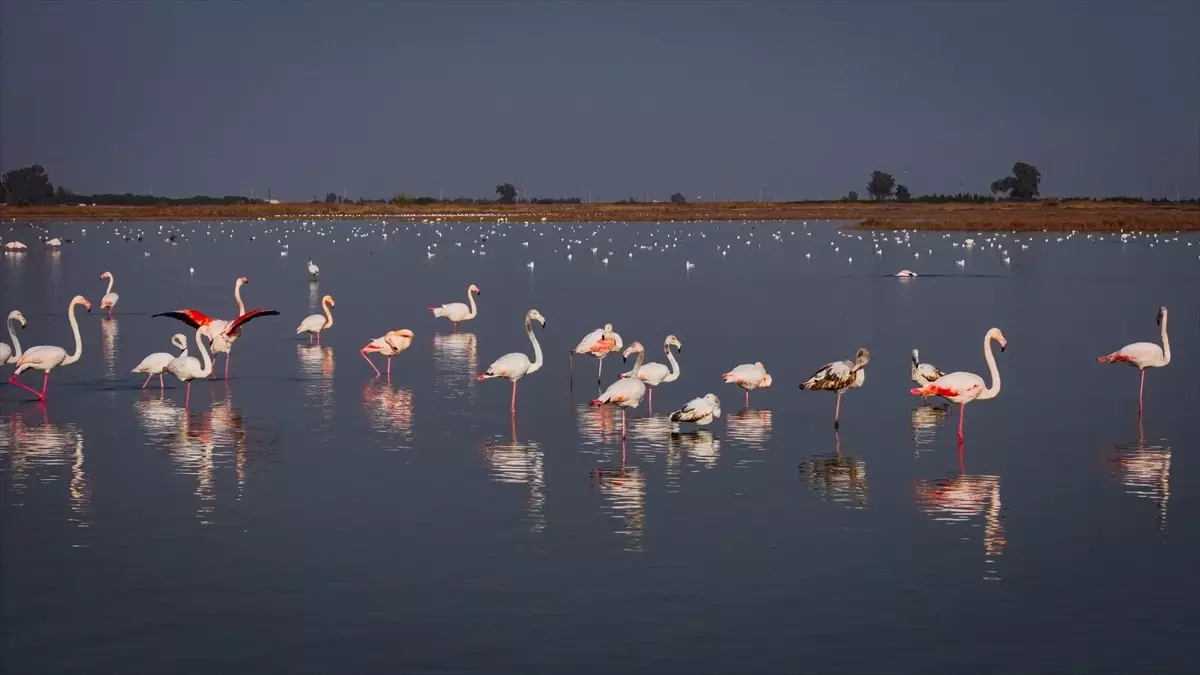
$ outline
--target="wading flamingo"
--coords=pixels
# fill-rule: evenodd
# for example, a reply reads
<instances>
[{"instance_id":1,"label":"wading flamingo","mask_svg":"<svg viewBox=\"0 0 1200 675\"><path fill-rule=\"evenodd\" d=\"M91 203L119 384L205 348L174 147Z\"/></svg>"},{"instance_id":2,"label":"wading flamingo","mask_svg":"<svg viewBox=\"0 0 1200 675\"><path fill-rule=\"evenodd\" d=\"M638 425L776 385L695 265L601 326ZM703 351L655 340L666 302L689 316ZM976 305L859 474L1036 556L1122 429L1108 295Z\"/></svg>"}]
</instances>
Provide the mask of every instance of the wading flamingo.
<instances>
[{"instance_id":1,"label":"wading flamingo","mask_svg":"<svg viewBox=\"0 0 1200 675\"><path fill-rule=\"evenodd\" d=\"M299 324L296 330L296 335L307 331L310 335L310 344L315 334L317 344L320 345L320 332L329 328L333 325L333 318L330 309L336 305L334 299L329 295L325 295L322 299L322 303L323 314L314 314L307 317Z\"/></svg>"},{"instance_id":2,"label":"wading flamingo","mask_svg":"<svg viewBox=\"0 0 1200 675\"><path fill-rule=\"evenodd\" d=\"M1126 363L1139 369L1141 373L1141 382L1139 386L1139 412L1142 408L1145 372L1147 368L1156 367L1163 367L1169 364L1171 358L1170 347L1167 334L1167 308L1164 306L1159 308L1156 321L1160 326L1162 346L1147 342L1132 343L1111 354L1097 358L1098 363Z\"/></svg>"},{"instance_id":3,"label":"wading flamingo","mask_svg":"<svg viewBox=\"0 0 1200 675\"><path fill-rule=\"evenodd\" d=\"M101 300L100 309L108 311L108 315L111 319L113 309L114 309L119 299L119 295L113 291L115 279L111 272L107 271L100 275L101 279L108 279L108 286L106 292Z\"/></svg>"},{"instance_id":4,"label":"wading flamingo","mask_svg":"<svg viewBox=\"0 0 1200 675\"><path fill-rule=\"evenodd\" d=\"M677 424L687 422L702 426L708 425L716 418L720 418L721 410L719 398L710 392L703 397L693 399L680 409L669 416L670 421Z\"/></svg>"},{"instance_id":5,"label":"wading flamingo","mask_svg":"<svg viewBox=\"0 0 1200 675\"><path fill-rule=\"evenodd\" d=\"M772 379L761 362L756 362L752 364L743 364L722 375L724 382L735 384L745 390L745 407L749 408L749 392L758 388L766 388L771 386Z\"/></svg>"},{"instance_id":6,"label":"wading flamingo","mask_svg":"<svg viewBox=\"0 0 1200 675\"><path fill-rule=\"evenodd\" d=\"M621 438L626 439L626 410L637 407L647 391L646 384L636 377L629 377L624 379L619 379L608 387L600 396L590 402L591 407L599 407L607 403L620 407L622 412L622 427ZM637 359L630 373L636 373L642 366L644 359L644 348L641 343L634 341L623 353L623 357L626 361L630 353L637 353Z\"/></svg>"},{"instance_id":7,"label":"wading flamingo","mask_svg":"<svg viewBox=\"0 0 1200 675\"><path fill-rule=\"evenodd\" d=\"M205 330L201 326L196 333L196 342L204 363L194 357L184 354L170 361L166 369L180 381L186 383L187 387L185 398L185 410L190 402L190 388L192 380L207 378L213 373L212 361L208 352L205 348L202 339Z\"/></svg>"},{"instance_id":8,"label":"wading flamingo","mask_svg":"<svg viewBox=\"0 0 1200 675\"><path fill-rule=\"evenodd\" d=\"M390 378L391 361L393 357L411 346L414 336L413 332L407 329L393 330L370 342L359 351L375 371L377 376L381 375L380 371L371 361L367 355L371 353L377 353L387 357L387 374Z\"/></svg>"},{"instance_id":9,"label":"wading flamingo","mask_svg":"<svg viewBox=\"0 0 1200 675\"><path fill-rule=\"evenodd\" d=\"M913 382L922 387L937 380L945 374L930 363L920 363L918 350L914 349L912 352L910 376Z\"/></svg>"},{"instance_id":10,"label":"wading flamingo","mask_svg":"<svg viewBox=\"0 0 1200 675\"><path fill-rule=\"evenodd\" d=\"M649 387L649 405L652 413L654 387L667 382L672 382L678 379L680 375L680 367L671 351L671 347L675 346L681 354L683 346L676 336L670 335L664 340L664 352L671 367L655 362L646 363L639 370L620 374L620 378L627 378L634 374Z\"/></svg>"},{"instance_id":11,"label":"wading flamingo","mask_svg":"<svg viewBox=\"0 0 1200 675\"><path fill-rule=\"evenodd\" d=\"M1006 340L999 328L991 328L984 336L984 352L992 383L990 387L984 388L984 379L975 374L961 371L949 373L922 387L911 389L911 394L925 397L932 395L939 396L960 405L960 419L958 429L958 439L961 445L964 438L963 431L963 419L966 404L975 400L985 400L993 398L1001 391L1001 381L991 346L993 339L1000 344L1002 353L1006 348Z\"/></svg>"},{"instance_id":12,"label":"wading flamingo","mask_svg":"<svg viewBox=\"0 0 1200 675\"><path fill-rule=\"evenodd\" d=\"M468 287L467 292L469 305L462 303L448 303L438 307L429 307L435 318L446 318L452 322L452 330L457 330L457 323L474 319L477 314L477 309L474 294L481 294L479 287L473 284Z\"/></svg>"},{"instance_id":13,"label":"wading flamingo","mask_svg":"<svg viewBox=\"0 0 1200 675\"><path fill-rule=\"evenodd\" d=\"M232 344L240 337L242 325L253 318L264 316L278 315L279 311L264 309L246 310L240 294L241 286L248 284L248 277L239 277L235 282L234 298L238 308L238 318L231 321L214 319L194 309L186 309L152 315L152 317L167 316L180 320L194 328L204 328L204 333L209 339L213 355L220 353L226 353L224 376L228 380Z\"/></svg>"},{"instance_id":14,"label":"wading flamingo","mask_svg":"<svg viewBox=\"0 0 1200 675\"><path fill-rule=\"evenodd\" d=\"M811 377L799 386L806 391L836 391L836 398L834 424L835 429L839 429L840 401L842 396L847 389L861 387L865 381L865 366L869 363L870 357L869 351L865 348L859 348L856 353L855 361L843 360L830 363L822 367Z\"/></svg>"},{"instance_id":15,"label":"wading flamingo","mask_svg":"<svg viewBox=\"0 0 1200 675\"><path fill-rule=\"evenodd\" d=\"M13 321L19 321L23 330L27 322L19 310L13 310L8 315L6 321L6 325L12 345L0 343L0 365L12 364L17 362L23 353L17 336L13 328Z\"/></svg>"},{"instance_id":16,"label":"wading flamingo","mask_svg":"<svg viewBox=\"0 0 1200 675\"><path fill-rule=\"evenodd\" d=\"M147 377L141 388L145 389L152 377L158 374L160 381L160 390L165 388L163 380L163 374L166 370L168 365L176 358L186 357L188 352L187 339L185 335L176 333L171 339L172 344L182 351L179 355L166 352L159 352L150 354L136 367L130 372L135 373L146 373Z\"/></svg>"},{"instance_id":17,"label":"wading flamingo","mask_svg":"<svg viewBox=\"0 0 1200 675\"><path fill-rule=\"evenodd\" d=\"M316 281L318 277L319 273L319 267L315 264L313 262L310 257L306 262L308 274L310 275L312 281Z\"/></svg>"},{"instance_id":18,"label":"wading flamingo","mask_svg":"<svg viewBox=\"0 0 1200 675\"><path fill-rule=\"evenodd\" d=\"M614 332L612 324L608 322L604 327L592 331L582 339L575 349L569 352L569 368L573 373L573 355L578 354L590 354L596 357L599 361L597 384L602 383L602 368L603 360L609 353L620 352L623 347L622 338Z\"/></svg>"},{"instance_id":19,"label":"wading flamingo","mask_svg":"<svg viewBox=\"0 0 1200 675\"><path fill-rule=\"evenodd\" d=\"M509 411L515 415L515 400L517 384L519 379L540 369L543 365L543 354L532 328L532 321L537 321L544 329L546 321L536 309L532 309L527 312L524 322L525 331L532 345L535 359L531 362L524 353L510 353L501 357L491 364L485 372L477 377L477 381L499 377L508 378L512 383L512 397Z\"/></svg>"},{"instance_id":20,"label":"wading flamingo","mask_svg":"<svg viewBox=\"0 0 1200 675\"><path fill-rule=\"evenodd\" d=\"M41 401L45 402L49 375L54 368L75 363L82 357L82 342L74 310L77 305L83 305L90 313L92 305L85 297L77 295L70 302L67 311L75 342L74 353L68 354L63 348L55 346L36 346L26 350L18 360L16 369L8 382L37 395ZM43 389L40 393L17 380L22 372L30 369L39 370L44 373Z\"/></svg>"}]
</instances>

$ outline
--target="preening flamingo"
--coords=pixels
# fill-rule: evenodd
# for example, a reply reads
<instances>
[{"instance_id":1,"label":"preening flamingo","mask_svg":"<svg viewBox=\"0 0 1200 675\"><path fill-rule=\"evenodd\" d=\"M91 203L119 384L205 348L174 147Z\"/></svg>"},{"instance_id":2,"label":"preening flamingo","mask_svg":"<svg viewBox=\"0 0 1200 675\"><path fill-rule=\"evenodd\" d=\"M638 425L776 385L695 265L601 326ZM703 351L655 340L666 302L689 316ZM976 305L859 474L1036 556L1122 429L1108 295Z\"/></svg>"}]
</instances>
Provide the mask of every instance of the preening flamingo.
<instances>
[{"instance_id":1,"label":"preening flamingo","mask_svg":"<svg viewBox=\"0 0 1200 675\"><path fill-rule=\"evenodd\" d=\"M316 281L318 277L319 273L319 267L315 264L313 262L310 257L306 262L308 274L310 275L312 281Z\"/></svg>"},{"instance_id":2,"label":"preening flamingo","mask_svg":"<svg viewBox=\"0 0 1200 675\"><path fill-rule=\"evenodd\" d=\"M603 359L610 353L622 351L623 345L621 337L613 331L612 323L606 323L604 327L594 330L585 336L576 347L569 354L569 367L573 370L573 355L578 354L590 354L596 357L599 361L597 384L602 383L602 369Z\"/></svg>"},{"instance_id":3,"label":"preening flamingo","mask_svg":"<svg viewBox=\"0 0 1200 675\"><path fill-rule=\"evenodd\" d=\"M724 382L735 384L745 390L745 407L749 408L749 392L758 388L766 388L771 386L772 379L761 362L756 362L752 364L743 364L722 375Z\"/></svg>"},{"instance_id":4,"label":"preening flamingo","mask_svg":"<svg viewBox=\"0 0 1200 675\"><path fill-rule=\"evenodd\" d=\"M462 303L448 303L438 307L429 307L435 318L448 318L452 323L452 330L457 330L457 323L474 319L477 314L477 309L474 294L481 294L479 287L473 284L468 287L467 292L469 305Z\"/></svg>"},{"instance_id":5,"label":"preening flamingo","mask_svg":"<svg viewBox=\"0 0 1200 675\"><path fill-rule=\"evenodd\" d=\"M82 343L78 325L74 310L77 305L83 305L90 313L92 305L85 297L77 295L69 303L67 311L75 342L74 353L68 354L63 348L55 346L35 346L25 351L17 361L17 368L9 380L9 384L14 384L37 395L41 401L45 401L49 375L52 370L61 365L65 366L77 362L82 356ZM44 374L43 388L40 393L18 381L19 374L30 369L41 370Z\"/></svg>"},{"instance_id":6,"label":"preening flamingo","mask_svg":"<svg viewBox=\"0 0 1200 675\"><path fill-rule=\"evenodd\" d=\"M1142 408L1145 372L1147 368L1156 367L1163 367L1169 364L1171 357L1170 348L1167 332L1168 309L1164 306L1159 308L1156 320L1160 327L1162 345L1146 342L1132 343L1111 354L1097 358L1098 363L1125 363L1138 368L1141 373L1141 381L1139 387L1139 412Z\"/></svg>"},{"instance_id":7,"label":"preening flamingo","mask_svg":"<svg viewBox=\"0 0 1200 675\"><path fill-rule=\"evenodd\" d=\"M512 381L512 397L510 407L510 412L515 413L515 400L517 384L519 379L540 369L543 365L543 354L532 328L532 321L537 321L544 329L546 321L536 309L532 309L527 312L524 322L525 331L533 347L534 357L532 363L524 353L510 353L503 356L491 364L485 372L477 377L477 381L499 377L504 377Z\"/></svg>"},{"instance_id":8,"label":"preening flamingo","mask_svg":"<svg viewBox=\"0 0 1200 675\"><path fill-rule=\"evenodd\" d=\"M196 310L187 309L152 315L154 317L167 316L181 320L193 328L202 328L209 340L213 354L226 353L224 376L228 380L232 344L240 337L242 325L255 317L277 315L279 311L263 309L246 310L240 294L241 287L249 282L247 277L239 277L235 282L234 296L238 309L238 318L232 321L214 319Z\"/></svg>"},{"instance_id":9,"label":"preening flamingo","mask_svg":"<svg viewBox=\"0 0 1200 675\"><path fill-rule=\"evenodd\" d=\"M830 363L822 367L811 377L799 386L803 389L809 391L835 391L837 395L835 407L834 428L839 429L840 403L841 397L848 389L861 387L865 381L865 366L869 363L870 357L869 351L865 348L859 348L856 353L855 361L843 360Z\"/></svg>"},{"instance_id":10,"label":"preening flamingo","mask_svg":"<svg viewBox=\"0 0 1200 675\"><path fill-rule=\"evenodd\" d=\"M330 308L337 305L330 295L325 295L322 299L322 303L323 314L314 314L307 317L299 324L296 330L296 335L307 331L310 335L310 344L315 334L317 344L320 344L320 332L329 328L333 325L333 319Z\"/></svg>"},{"instance_id":11,"label":"preening flamingo","mask_svg":"<svg viewBox=\"0 0 1200 675\"><path fill-rule=\"evenodd\" d=\"M608 387L600 396L590 402L591 407L599 407L607 403L620 407L622 412L622 426L621 439L626 438L626 410L637 407L647 391L646 384L636 377L630 377L623 379L619 379ZM641 343L634 341L623 353L623 357L626 361L630 353L637 353L637 359L630 373L636 373L642 366L644 359L644 348Z\"/></svg>"},{"instance_id":12,"label":"preening flamingo","mask_svg":"<svg viewBox=\"0 0 1200 675\"><path fill-rule=\"evenodd\" d=\"M949 373L922 387L912 389L910 394L924 396L936 395L960 405L960 420L958 428L958 438L960 445L963 440L963 419L966 404L975 400L985 400L993 398L1001 391L1001 381L991 346L993 339L1000 344L1002 353L1006 348L1006 341L1000 329L992 328L984 336L984 352L992 383L990 387L985 388L984 379L975 374L961 371Z\"/></svg>"},{"instance_id":13,"label":"preening flamingo","mask_svg":"<svg viewBox=\"0 0 1200 675\"><path fill-rule=\"evenodd\" d=\"M119 295L113 291L115 279L111 272L107 271L100 275L101 279L108 279L108 284L106 292L101 300L100 307L103 310L107 310L110 318L113 310L119 299Z\"/></svg>"},{"instance_id":14,"label":"preening flamingo","mask_svg":"<svg viewBox=\"0 0 1200 675\"><path fill-rule=\"evenodd\" d=\"M368 357L368 353L377 353L387 357L387 373L390 378L391 361L393 357L411 346L414 336L413 332L407 329L393 330L370 342L359 351L375 371L377 376L381 375L380 371Z\"/></svg>"},{"instance_id":15,"label":"preening flamingo","mask_svg":"<svg viewBox=\"0 0 1200 675\"><path fill-rule=\"evenodd\" d=\"M146 388L152 376L158 375L160 380L160 390L165 388L163 380L163 374L166 370L168 365L176 358L186 357L188 352L187 339L185 335L178 333L172 336L171 341L182 352L178 355L166 352L159 352L150 354L136 367L130 372L135 373L146 373L147 377L141 388Z\"/></svg>"},{"instance_id":16,"label":"preening flamingo","mask_svg":"<svg viewBox=\"0 0 1200 675\"><path fill-rule=\"evenodd\" d=\"M675 346L681 353L682 345L676 336L670 335L664 340L664 352L671 367L655 362L647 363L635 371L620 374L620 378L627 378L634 374L649 387L649 405L652 411L654 388L666 382L672 382L678 379L680 375L680 367L671 351L671 347Z\"/></svg>"},{"instance_id":17,"label":"preening flamingo","mask_svg":"<svg viewBox=\"0 0 1200 675\"><path fill-rule=\"evenodd\" d=\"M0 365L16 363L22 355L22 350L17 336L13 328L13 321L19 321L23 330L27 322L19 310L13 310L8 315L6 321L6 325L12 346L0 342Z\"/></svg>"},{"instance_id":18,"label":"preening flamingo","mask_svg":"<svg viewBox=\"0 0 1200 675\"><path fill-rule=\"evenodd\" d=\"M913 382L921 387L935 381L945 374L930 363L921 363L919 359L919 351L915 348L912 352L911 367L910 375Z\"/></svg>"},{"instance_id":19,"label":"preening flamingo","mask_svg":"<svg viewBox=\"0 0 1200 675\"><path fill-rule=\"evenodd\" d=\"M208 352L204 347L202 338L204 334L204 327L198 327L196 334L196 342L204 363L194 357L183 354L169 362L166 369L180 381L186 383L187 387L185 398L185 409L190 404L190 388L192 380L207 378L213 373L212 361Z\"/></svg>"},{"instance_id":20,"label":"preening flamingo","mask_svg":"<svg viewBox=\"0 0 1200 675\"><path fill-rule=\"evenodd\" d=\"M708 425L716 418L720 418L721 414L720 401L716 395L710 393L701 398L694 398L677 411L672 413L669 418L672 423L682 423L687 422L702 426Z\"/></svg>"}]
</instances>

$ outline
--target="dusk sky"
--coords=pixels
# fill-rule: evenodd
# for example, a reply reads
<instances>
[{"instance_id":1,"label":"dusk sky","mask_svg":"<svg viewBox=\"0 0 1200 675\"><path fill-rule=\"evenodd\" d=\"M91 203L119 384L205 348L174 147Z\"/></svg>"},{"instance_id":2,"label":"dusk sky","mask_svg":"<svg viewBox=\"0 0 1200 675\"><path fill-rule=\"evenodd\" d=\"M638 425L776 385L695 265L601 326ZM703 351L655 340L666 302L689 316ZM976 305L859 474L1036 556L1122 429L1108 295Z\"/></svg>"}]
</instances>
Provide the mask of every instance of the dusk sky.
<instances>
[{"instance_id":1,"label":"dusk sky","mask_svg":"<svg viewBox=\"0 0 1200 675\"><path fill-rule=\"evenodd\" d=\"M54 182L81 192L151 192L162 195L245 194L303 200L345 188L349 197L390 197L393 193L492 196L496 183L510 181L532 196L667 197L670 193L730 199L807 199L836 198L864 188L872 169L889 171L915 193L983 191L1020 159L1041 168L1043 195L1200 196L1200 2L514 2L8 2L0 3L0 169L42 163Z\"/></svg>"}]
</instances>

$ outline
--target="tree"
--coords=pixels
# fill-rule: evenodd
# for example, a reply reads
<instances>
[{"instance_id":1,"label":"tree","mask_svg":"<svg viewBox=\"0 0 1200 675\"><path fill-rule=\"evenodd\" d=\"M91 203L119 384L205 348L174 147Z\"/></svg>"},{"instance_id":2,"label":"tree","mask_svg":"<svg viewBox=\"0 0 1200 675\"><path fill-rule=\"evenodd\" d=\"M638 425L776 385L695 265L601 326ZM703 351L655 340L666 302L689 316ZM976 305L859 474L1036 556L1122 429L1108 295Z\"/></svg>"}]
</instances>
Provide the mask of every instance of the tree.
<instances>
[{"instance_id":1,"label":"tree","mask_svg":"<svg viewBox=\"0 0 1200 675\"><path fill-rule=\"evenodd\" d=\"M33 165L28 167L12 170L6 173L0 181L3 185L3 190L6 200L19 205L49 203L54 200L54 188L42 166L38 165Z\"/></svg>"},{"instance_id":2,"label":"tree","mask_svg":"<svg viewBox=\"0 0 1200 675\"><path fill-rule=\"evenodd\" d=\"M516 187L511 184L506 182L496 186L495 191L498 196L499 194L498 202L504 204L512 204L516 202L517 192Z\"/></svg>"},{"instance_id":3,"label":"tree","mask_svg":"<svg viewBox=\"0 0 1200 675\"><path fill-rule=\"evenodd\" d=\"M670 198L670 202L676 204L682 204L686 203L686 199L681 193L677 192L672 194Z\"/></svg>"},{"instance_id":4,"label":"tree","mask_svg":"<svg viewBox=\"0 0 1200 675\"><path fill-rule=\"evenodd\" d=\"M990 187L992 193L1008 192L1008 198L1016 200L1030 200L1039 196L1039 188L1041 176L1040 171L1033 165L1018 161L1013 167L1012 172L1014 174L992 182Z\"/></svg>"},{"instance_id":5,"label":"tree","mask_svg":"<svg viewBox=\"0 0 1200 675\"><path fill-rule=\"evenodd\" d=\"M859 196L856 190L851 190L843 199L843 201L854 202L859 201Z\"/></svg>"},{"instance_id":6,"label":"tree","mask_svg":"<svg viewBox=\"0 0 1200 675\"><path fill-rule=\"evenodd\" d=\"M901 184L896 187L895 195L897 200L903 202L910 201L912 196L907 186Z\"/></svg>"},{"instance_id":7,"label":"tree","mask_svg":"<svg viewBox=\"0 0 1200 675\"><path fill-rule=\"evenodd\" d=\"M869 193L875 200L882 200L891 196L895 185L895 179L889 174L877 170L872 173L870 182L866 185Z\"/></svg>"},{"instance_id":8,"label":"tree","mask_svg":"<svg viewBox=\"0 0 1200 675\"><path fill-rule=\"evenodd\" d=\"M325 203L329 204L333 204L338 202L340 198L335 192L329 192L325 197Z\"/></svg>"}]
</instances>

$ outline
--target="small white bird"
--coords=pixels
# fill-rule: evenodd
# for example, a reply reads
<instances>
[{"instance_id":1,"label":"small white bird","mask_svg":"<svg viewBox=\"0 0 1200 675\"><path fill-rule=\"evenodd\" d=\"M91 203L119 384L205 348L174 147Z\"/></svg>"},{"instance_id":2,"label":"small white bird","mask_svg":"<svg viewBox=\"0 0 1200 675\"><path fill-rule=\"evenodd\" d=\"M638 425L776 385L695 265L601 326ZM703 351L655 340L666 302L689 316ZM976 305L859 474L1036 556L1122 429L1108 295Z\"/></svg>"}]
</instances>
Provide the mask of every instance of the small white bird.
<instances>
[{"instance_id":1,"label":"small white bird","mask_svg":"<svg viewBox=\"0 0 1200 675\"><path fill-rule=\"evenodd\" d=\"M171 362L177 358L187 357L188 353L187 339L185 335L177 333L171 337L172 344L183 351L178 355L166 352L159 352L150 354L136 367L130 372L135 373L146 373L147 377L141 388L146 388L152 376L158 375L160 379L160 390L165 388L163 381L163 374Z\"/></svg>"},{"instance_id":2,"label":"small white bird","mask_svg":"<svg viewBox=\"0 0 1200 675\"><path fill-rule=\"evenodd\" d=\"M715 419L721 417L721 403L716 395L709 393L703 397L692 399L679 410L672 413L669 417L670 421L677 424L682 423L693 423L701 427L709 424Z\"/></svg>"},{"instance_id":3,"label":"small white bird","mask_svg":"<svg viewBox=\"0 0 1200 675\"><path fill-rule=\"evenodd\" d=\"M317 280L319 273L319 267L313 263L311 258L307 260L307 269L308 273L313 281Z\"/></svg>"}]
</instances>

